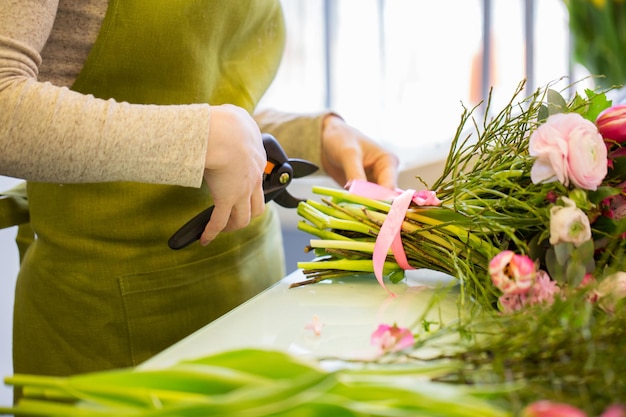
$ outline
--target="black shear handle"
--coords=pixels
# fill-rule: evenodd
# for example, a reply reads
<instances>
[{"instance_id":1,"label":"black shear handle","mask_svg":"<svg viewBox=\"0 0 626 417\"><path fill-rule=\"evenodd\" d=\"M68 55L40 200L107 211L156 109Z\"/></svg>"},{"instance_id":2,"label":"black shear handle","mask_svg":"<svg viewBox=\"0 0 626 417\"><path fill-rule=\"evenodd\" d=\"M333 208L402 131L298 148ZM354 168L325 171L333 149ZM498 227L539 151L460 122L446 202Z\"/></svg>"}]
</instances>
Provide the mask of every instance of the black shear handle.
<instances>
[{"instance_id":1,"label":"black shear handle","mask_svg":"<svg viewBox=\"0 0 626 417\"><path fill-rule=\"evenodd\" d=\"M172 235L168 241L168 246L172 249L176 250L181 249L200 239L201 236L206 226L210 220L215 206L211 206L194 217L179 229L176 233Z\"/></svg>"},{"instance_id":2,"label":"black shear handle","mask_svg":"<svg viewBox=\"0 0 626 417\"><path fill-rule=\"evenodd\" d=\"M168 241L168 246L172 249L176 250L184 248L196 241L199 240L211 217L215 206L211 206L198 214L181 227L177 232L172 235ZM275 192L265 192L265 204L272 200L276 193L283 190L279 190Z\"/></svg>"}]
</instances>

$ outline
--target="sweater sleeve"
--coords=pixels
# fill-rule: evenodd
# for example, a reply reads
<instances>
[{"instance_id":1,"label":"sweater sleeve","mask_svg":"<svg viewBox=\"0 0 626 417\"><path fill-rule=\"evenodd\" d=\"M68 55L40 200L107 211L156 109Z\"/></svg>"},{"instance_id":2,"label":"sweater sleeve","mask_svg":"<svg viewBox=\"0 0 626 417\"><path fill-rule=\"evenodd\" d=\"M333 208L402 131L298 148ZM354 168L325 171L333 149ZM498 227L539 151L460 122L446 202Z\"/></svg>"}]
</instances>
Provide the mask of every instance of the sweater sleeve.
<instances>
[{"instance_id":1,"label":"sweater sleeve","mask_svg":"<svg viewBox=\"0 0 626 417\"><path fill-rule=\"evenodd\" d=\"M198 187L202 184L209 128L210 106L203 104L162 106L133 104L100 99L77 93L65 87L37 80L43 50L56 16L58 0L6 0L0 10L0 149L0 174L33 181L75 183L86 182L131 181Z\"/></svg>"},{"instance_id":2,"label":"sweater sleeve","mask_svg":"<svg viewBox=\"0 0 626 417\"><path fill-rule=\"evenodd\" d=\"M265 109L258 112L254 116L262 131L272 134L280 143L288 157L295 158L305 159L317 165L320 169L316 174L325 174L322 168L321 160L322 148L322 133L323 121L326 116L336 113L329 111L316 113L304 114L283 112L272 109Z\"/></svg>"}]
</instances>

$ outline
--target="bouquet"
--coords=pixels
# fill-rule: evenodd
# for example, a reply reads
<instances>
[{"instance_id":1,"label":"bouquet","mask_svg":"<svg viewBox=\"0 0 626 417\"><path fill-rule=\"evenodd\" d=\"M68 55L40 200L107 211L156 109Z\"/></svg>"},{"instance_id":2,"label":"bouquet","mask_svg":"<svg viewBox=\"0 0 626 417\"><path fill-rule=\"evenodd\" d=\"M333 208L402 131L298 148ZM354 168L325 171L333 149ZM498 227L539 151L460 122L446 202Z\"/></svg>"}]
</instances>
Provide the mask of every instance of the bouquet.
<instances>
[{"instance_id":1,"label":"bouquet","mask_svg":"<svg viewBox=\"0 0 626 417\"><path fill-rule=\"evenodd\" d=\"M519 409L525 404L544 399L572 404L595 413L626 397L626 363L618 352L626 341L624 302L626 295L626 224L625 173L626 106L612 106L605 93L588 90L567 100L550 85L521 100L522 82L512 100L497 114L476 120L471 117L473 110L465 109L441 176L427 191L399 190L386 192L370 184L356 183L346 191L317 187L313 190L324 197L321 202L309 201L299 205L300 229L316 237L308 247L318 255L313 261L298 263L306 278L294 286L311 284L339 276L373 273L381 284L400 281L407 269L426 268L443 272L457 278L461 289L460 303L473 306L454 326L446 326L437 332L422 332L411 347L426 345L443 333L455 332L463 336L461 353L453 357L468 365L462 371L446 377L446 381L467 384L487 381L525 386L507 399Z\"/></svg>"},{"instance_id":2,"label":"bouquet","mask_svg":"<svg viewBox=\"0 0 626 417\"><path fill-rule=\"evenodd\" d=\"M404 201L405 208L395 231L384 227L400 195L402 190L386 193L372 184L355 184L348 191L317 187L313 191L327 197L322 203L311 201L300 204L297 211L303 219L298 226L301 230L321 238L310 242L310 248L320 255L315 261L298 263L310 280L296 285L316 282L330 277L360 272L384 274L392 281L402 280L404 270L416 268L434 269L459 278L472 297L490 306L502 294L519 294L530 288L536 273L545 278L544 271L558 287L577 287L583 282L626 270L623 254L626 244L622 235L626 230L624 190L624 150L620 140L626 140L626 106L611 106L604 94L587 90L585 98L577 94L569 103L557 92L548 87L519 102L515 102L524 87L522 82L508 105L497 115L483 119L482 127L471 119L472 111L465 110L441 176L429 191L407 191L413 199ZM382 233L396 233L395 248L391 253L384 252L383 270L375 271L373 256L377 244L381 248ZM466 126L471 121L476 132L467 133Z\"/></svg>"}]
</instances>

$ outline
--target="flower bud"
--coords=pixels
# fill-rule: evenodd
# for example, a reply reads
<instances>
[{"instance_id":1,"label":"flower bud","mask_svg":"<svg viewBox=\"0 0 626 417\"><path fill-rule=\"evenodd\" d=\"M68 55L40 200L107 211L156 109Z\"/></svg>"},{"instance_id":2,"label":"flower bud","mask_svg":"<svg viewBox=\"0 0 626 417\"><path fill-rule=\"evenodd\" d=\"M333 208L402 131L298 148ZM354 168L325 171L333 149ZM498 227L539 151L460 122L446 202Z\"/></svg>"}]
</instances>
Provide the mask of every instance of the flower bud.
<instances>
[{"instance_id":1,"label":"flower bud","mask_svg":"<svg viewBox=\"0 0 626 417\"><path fill-rule=\"evenodd\" d=\"M605 140L611 140L620 143L620 144L626 141L626 104L619 104L606 109L600 113L596 120L596 125L600 133Z\"/></svg>"},{"instance_id":2,"label":"flower bud","mask_svg":"<svg viewBox=\"0 0 626 417\"><path fill-rule=\"evenodd\" d=\"M589 200L587 192L579 188L570 191L568 198L574 202L575 206L583 210L589 210L593 207Z\"/></svg>"}]
</instances>

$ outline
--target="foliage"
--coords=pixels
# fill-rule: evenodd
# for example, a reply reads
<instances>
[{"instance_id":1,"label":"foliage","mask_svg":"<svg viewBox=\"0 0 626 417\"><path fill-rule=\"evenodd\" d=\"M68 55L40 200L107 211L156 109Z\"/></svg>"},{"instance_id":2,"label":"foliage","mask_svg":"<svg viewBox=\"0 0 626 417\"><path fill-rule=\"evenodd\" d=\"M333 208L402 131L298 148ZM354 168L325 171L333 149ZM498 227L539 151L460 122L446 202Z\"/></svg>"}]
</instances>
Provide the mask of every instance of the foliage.
<instances>
[{"instance_id":1,"label":"foliage","mask_svg":"<svg viewBox=\"0 0 626 417\"><path fill-rule=\"evenodd\" d=\"M354 370L346 369L328 372L315 365L297 360L285 353L244 348L180 363L164 369L122 369L61 378L57 377L18 375L7 379L8 383L25 388L25 397L13 408L0 408L0 413L11 413L17 416L143 416L225 416L287 416L291 417L320 416L348 417L365 416L398 417L429 416L470 417L509 417L509 413L483 400L468 388L447 386L441 391L424 381L424 376L441 374L441 366L428 366L412 367L410 371L388 367L374 367Z\"/></svg>"},{"instance_id":2,"label":"foliage","mask_svg":"<svg viewBox=\"0 0 626 417\"><path fill-rule=\"evenodd\" d=\"M599 86L606 88L623 85L626 79L626 18L626 5L623 0L564 0L569 13L569 26L573 39L573 54L575 61L586 67L592 74L600 76L596 80Z\"/></svg>"}]
</instances>

